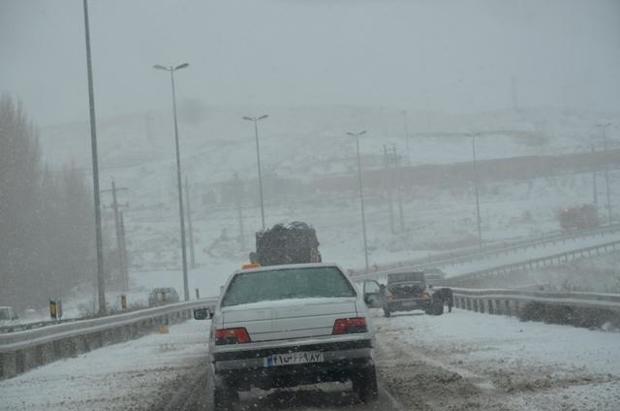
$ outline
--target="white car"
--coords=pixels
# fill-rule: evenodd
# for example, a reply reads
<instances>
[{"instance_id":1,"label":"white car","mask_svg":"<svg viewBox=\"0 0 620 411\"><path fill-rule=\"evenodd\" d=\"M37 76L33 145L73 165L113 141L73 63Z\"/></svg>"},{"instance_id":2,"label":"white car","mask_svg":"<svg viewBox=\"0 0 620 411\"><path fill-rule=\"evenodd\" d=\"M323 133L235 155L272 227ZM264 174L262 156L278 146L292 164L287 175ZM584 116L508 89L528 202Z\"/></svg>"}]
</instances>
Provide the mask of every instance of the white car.
<instances>
[{"instance_id":1,"label":"white car","mask_svg":"<svg viewBox=\"0 0 620 411\"><path fill-rule=\"evenodd\" d=\"M351 381L353 389L363 402L377 398L377 383L373 358L374 332L369 322L368 309L353 284L338 266L322 263L273 266L235 272L228 281L212 316L210 335L210 357L211 375L214 379L214 397L216 409L230 409L241 391L249 390L252 386L262 389L267 389L337 381Z\"/></svg>"}]
</instances>

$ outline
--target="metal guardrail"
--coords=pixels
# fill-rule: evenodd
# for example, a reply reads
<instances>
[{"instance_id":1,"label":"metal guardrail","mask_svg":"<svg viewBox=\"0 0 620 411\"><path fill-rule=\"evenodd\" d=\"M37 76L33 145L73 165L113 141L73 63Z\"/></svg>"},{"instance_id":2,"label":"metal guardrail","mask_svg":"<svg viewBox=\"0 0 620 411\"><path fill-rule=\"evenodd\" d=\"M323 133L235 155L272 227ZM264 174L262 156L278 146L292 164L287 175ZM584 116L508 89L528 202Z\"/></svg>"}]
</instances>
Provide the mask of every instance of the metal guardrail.
<instances>
[{"instance_id":1,"label":"metal guardrail","mask_svg":"<svg viewBox=\"0 0 620 411\"><path fill-rule=\"evenodd\" d=\"M71 319L52 320L34 321L32 322L18 323L7 325L0 326L0 334L31 330L48 326L62 324L60 323L79 321L82 319L78 318L69 318Z\"/></svg>"},{"instance_id":2,"label":"metal guardrail","mask_svg":"<svg viewBox=\"0 0 620 411\"><path fill-rule=\"evenodd\" d=\"M35 329L4 334L0 334L0 379L11 377L24 372L32 368L64 358L74 356L106 345L139 337L154 330L160 326L182 321L191 318L193 309L213 306L218 298L206 298L187 302L174 304L92 319L68 322Z\"/></svg>"},{"instance_id":3,"label":"metal guardrail","mask_svg":"<svg viewBox=\"0 0 620 411\"><path fill-rule=\"evenodd\" d=\"M480 260L486 258L550 244L555 244L581 238L599 236L620 231L620 224L613 224L592 229L568 232L554 232L538 237L509 242L504 242L488 245L481 250L477 248L470 248L456 252L440 253L426 257L377 266L376 272L381 272L396 271L401 269L414 268L420 268L418 269L441 267ZM364 270L350 270L350 273L354 276L365 274Z\"/></svg>"},{"instance_id":4,"label":"metal guardrail","mask_svg":"<svg viewBox=\"0 0 620 411\"><path fill-rule=\"evenodd\" d=\"M620 294L591 293L581 292L563 292L529 291L506 289L478 289L452 288L456 307L479 312L492 314L517 315L528 303L539 303L547 305L566 306L573 308L601 309L620 313Z\"/></svg>"},{"instance_id":5,"label":"metal guardrail","mask_svg":"<svg viewBox=\"0 0 620 411\"><path fill-rule=\"evenodd\" d=\"M591 246L568 251L508 264L501 265L460 275L450 277L447 281L454 285L463 285L473 281L495 276L504 275L517 271L530 270L537 268L560 264L580 258L589 257L606 253L617 250L620 246L620 240Z\"/></svg>"}]
</instances>

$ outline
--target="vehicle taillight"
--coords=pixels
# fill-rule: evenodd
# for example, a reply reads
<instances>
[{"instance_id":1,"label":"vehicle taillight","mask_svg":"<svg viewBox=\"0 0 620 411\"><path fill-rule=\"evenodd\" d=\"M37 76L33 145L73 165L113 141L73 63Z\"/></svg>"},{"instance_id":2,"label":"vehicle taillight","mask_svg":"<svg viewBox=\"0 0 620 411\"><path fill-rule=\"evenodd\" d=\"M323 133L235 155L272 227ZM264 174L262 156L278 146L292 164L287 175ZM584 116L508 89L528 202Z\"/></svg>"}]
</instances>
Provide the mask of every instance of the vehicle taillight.
<instances>
[{"instance_id":1,"label":"vehicle taillight","mask_svg":"<svg viewBox=\"0 0 620 411\"><path fill-rule=\"evenodd\" d=\"M367 332L367 327L366 318L362 317L357 317L353 318L337 319L334 324L333 328L332 335L348 334L353 333L362 333Z\"/></svg>"},{"instance_id":2,"label":"vehicle taillight","mask_svg":"<svg viewBox=\"0 0 620 411\"><path fill-rule=\"evenodd\" d=\"M251 342L250 336L245 328L239 327L241 328L220 329L216 330L215 335L215 339L216 345L242 344Z\"/></svg>"}]
</instances>

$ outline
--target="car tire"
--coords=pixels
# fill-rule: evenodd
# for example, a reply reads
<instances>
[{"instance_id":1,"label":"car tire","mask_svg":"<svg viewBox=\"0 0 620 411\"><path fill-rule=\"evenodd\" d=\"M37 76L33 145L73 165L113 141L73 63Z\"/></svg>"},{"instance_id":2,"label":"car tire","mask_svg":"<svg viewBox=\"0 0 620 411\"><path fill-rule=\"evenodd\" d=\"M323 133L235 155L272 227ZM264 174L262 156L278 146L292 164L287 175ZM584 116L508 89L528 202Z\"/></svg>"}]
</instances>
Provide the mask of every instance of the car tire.
<instances>
[{"instance_id":1,"label":"car tire","mask_svg":"<svg viewBox=\"0 0 620 411\"><path fill-rule=\"evenodd\" d=\"M384 316L387 318L391 316L391 312L390 312L389 308L388 308L384 306L383 308Z\"/></svg>"},{"instance_id":2,"label":"car tire","mask_svg":"<svg viewBox=\"0 0 620 411\"><path fill-rule=\"evenodd\" d=\"M353 375L352 382L353 390L362 402L367 403L376 400L378 396L378 387L375 367L373 365L361 369Z\"/></svg>"},{"instance_id":3,"label":"car tire","mask_svg":"<svg viewBox=\"0 0 620 411\"><path fill-rule=\"evenodd\" d=\"M433 315L442 315L444 311L444 306L443 301L439 300L434 300L431 307L431 311Z\"/></svg>"}]
</instances>

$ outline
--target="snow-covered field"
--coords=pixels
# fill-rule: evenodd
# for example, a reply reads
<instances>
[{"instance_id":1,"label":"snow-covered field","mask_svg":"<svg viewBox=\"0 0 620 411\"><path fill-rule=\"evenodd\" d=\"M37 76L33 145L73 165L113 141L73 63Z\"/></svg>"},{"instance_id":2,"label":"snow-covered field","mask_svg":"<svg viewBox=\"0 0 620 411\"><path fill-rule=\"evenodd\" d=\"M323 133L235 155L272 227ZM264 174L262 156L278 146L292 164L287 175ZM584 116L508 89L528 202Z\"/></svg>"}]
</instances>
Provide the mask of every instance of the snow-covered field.
<instances>
[{"instance_id":1,"label":"snow-covered field","mask_svg":"<svg viewBox=\"0 0 620 411\"><path fill-rule=\"evenodd\" d=\"M317 392L315 388L281 397L274 403L255 394L242 396L242 409L292 409L305 410L328 409L384 410L391 409L423 410L436 409L471 410L616 410L620 408L620 334L539 323L521 322L514 318L481 314L457 309L452 313L437 317L423 315L417 312L397 314L388 319L381 317L380 312L373 312L377 335L377 364L383 391L378 402L370 407L346 404L346 397L331 394L333 389L340 390L347 388L321 387L327 392ZM200 384L204 375L208 321L189 321L172 327L169 334L154 334L132 341L103 348L93 352L47 365L0 383L1 410L132 410L164 409L180 397L196 396L199 402L205 396Z\"/></svg>"}]
</instances>

